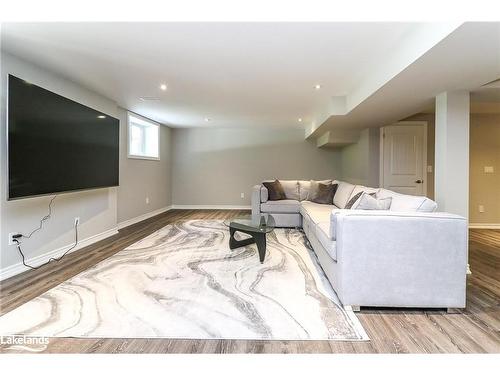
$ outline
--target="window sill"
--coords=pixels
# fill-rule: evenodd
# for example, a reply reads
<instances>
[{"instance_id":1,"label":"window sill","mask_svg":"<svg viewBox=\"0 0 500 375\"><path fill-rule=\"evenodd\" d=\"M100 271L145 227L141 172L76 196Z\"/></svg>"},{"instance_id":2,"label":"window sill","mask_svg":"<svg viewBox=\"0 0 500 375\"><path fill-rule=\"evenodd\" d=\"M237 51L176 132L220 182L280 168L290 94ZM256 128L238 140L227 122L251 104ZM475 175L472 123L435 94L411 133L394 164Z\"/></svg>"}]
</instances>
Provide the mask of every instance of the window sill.
<instances>
[{"instance_id":1,"label":"window sill","mask_svg":"<svg viewBox=\"0 0 500 375\"><path fill-rule=\"evenodd\" d=\"M160 157L151 157L135 155L128 155L127 158L130 159L148 160L155 161L160 161Z\"/></svg>"}]
</instances>

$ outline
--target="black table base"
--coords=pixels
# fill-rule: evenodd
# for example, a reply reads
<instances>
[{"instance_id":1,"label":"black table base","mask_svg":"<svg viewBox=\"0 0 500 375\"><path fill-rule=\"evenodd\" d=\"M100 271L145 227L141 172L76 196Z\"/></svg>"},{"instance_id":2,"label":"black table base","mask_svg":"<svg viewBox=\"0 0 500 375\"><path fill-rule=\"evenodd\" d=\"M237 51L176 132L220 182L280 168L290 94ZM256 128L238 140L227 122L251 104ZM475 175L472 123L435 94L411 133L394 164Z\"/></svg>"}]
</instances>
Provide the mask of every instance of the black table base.
<instances>
[{"instance_id":1,"label":"black table base","mask_svg":"<svg viewBox=\"0 0 500 375\"><path fill-rule=\"evenodd\" d=\"M230 237L229 246L231 250L241 247L249 245L255 243L258 249L260 262L263 263L265 258L266 250L266 233L261 233L250 231L246 231L242 229L237 229L230 226ZM246 239L240 240L236 240L233 235L237 232L241 232L249 235L252 237Z\"/></svg>"}]
</instances>

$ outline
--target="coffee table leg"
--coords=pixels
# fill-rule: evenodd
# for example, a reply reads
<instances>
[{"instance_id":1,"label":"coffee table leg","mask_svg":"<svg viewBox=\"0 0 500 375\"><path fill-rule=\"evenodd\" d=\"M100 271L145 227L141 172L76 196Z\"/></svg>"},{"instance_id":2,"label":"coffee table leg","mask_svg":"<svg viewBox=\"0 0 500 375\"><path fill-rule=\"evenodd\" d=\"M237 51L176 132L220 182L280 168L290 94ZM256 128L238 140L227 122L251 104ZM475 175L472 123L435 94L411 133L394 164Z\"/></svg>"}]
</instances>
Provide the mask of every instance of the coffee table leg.
<instances>
[{"instance_id":1,"label":"coffee table leg","mask_svg":"<svg viewBox=\"0 0 500 375\"><path fill-rule=\"evenodd\" d=\"M260 262L263 263L265 258L266 252L266 234L264 233L254 233L252 234L255 239L255 243L256 243L258 249Z\"/></svg>"},{"instance_id":2,"label":"coffee table leg","mask_svg":"<svg viewBox=\"0 0 500 375\"><path fill-rule=\"evenodd\" d=\"M255 243L255 238L253 237L242 240L236 240L234 237L235 232L238 231L252 235L252 233L248 233L241 230L237 230L234 228L230 228L230 235L229 246L231 250L251 244Z\"/></svg>"},{"instance_id":3,"label":"coffee table leg","mask_svg":"<svg viewBox=\"0 0 500 375\"><path fill-rule=\"evenodd\" d=\"M230 226L230 233L229 246L231 250L251 244L255 243L258 249L260 262L263 263L265 258L266 250L266 233L245 232L244 230L232 228ZM242 240L235 240L234 235L237 231L248 234L252 237Z\"/></svg>"}]
</instances>

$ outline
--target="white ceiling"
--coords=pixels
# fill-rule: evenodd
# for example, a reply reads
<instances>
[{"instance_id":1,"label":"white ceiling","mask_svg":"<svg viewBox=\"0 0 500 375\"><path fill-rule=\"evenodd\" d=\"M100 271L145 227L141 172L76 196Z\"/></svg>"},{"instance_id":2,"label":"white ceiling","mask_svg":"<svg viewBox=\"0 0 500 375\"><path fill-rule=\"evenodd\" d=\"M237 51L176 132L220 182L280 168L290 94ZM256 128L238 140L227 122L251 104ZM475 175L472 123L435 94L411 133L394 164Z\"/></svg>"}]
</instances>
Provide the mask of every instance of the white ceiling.
<instances>
[{"instance_id":1,"label":"white ceiling","mask_svg":"<svg viewBox=\"0 0 500 375\"><path fill-rule=\"evenodd\" d=\"M304 127L313 120L314 112L333 96L347 95L361 85L371 72L385 64L387 55L422 24L410 23L7 23L2 25L2 49L57 73L115 101L121 106L162 123L177 127L208 126L237 126ZM139 97L159 97L160 101L142 102ZM164 82L168 84L167 92L159 91L159 85ZM318 82L323 87L318 91L312 87ZM209 124L203 120L207 117L212 119Z\"/></svg>"},{"instance_id":2,"label":"white ceiling","mask_svg":"<svg viewBox=\"0 0 500 375\"><path fill-rule=\"evenodd\" d=\"M2 49L74 81L117 102L120 106L173 127L219 126L236 127L304 127L307 135L317 137L335 128L381 126L429 107L435 95L446 90L462 89L473 91L472 98L478 101L489 101L497 97L498 87L480 87L500 77L500 23L454 23L153 23L3 23L2 28ZM144 102L139 99L145 97L159 97L158 101ZM159 90L160 83L168 84L168 91ZM316 83L323 85L320 90L313 89Z\"/></svg>"}]
</instances>

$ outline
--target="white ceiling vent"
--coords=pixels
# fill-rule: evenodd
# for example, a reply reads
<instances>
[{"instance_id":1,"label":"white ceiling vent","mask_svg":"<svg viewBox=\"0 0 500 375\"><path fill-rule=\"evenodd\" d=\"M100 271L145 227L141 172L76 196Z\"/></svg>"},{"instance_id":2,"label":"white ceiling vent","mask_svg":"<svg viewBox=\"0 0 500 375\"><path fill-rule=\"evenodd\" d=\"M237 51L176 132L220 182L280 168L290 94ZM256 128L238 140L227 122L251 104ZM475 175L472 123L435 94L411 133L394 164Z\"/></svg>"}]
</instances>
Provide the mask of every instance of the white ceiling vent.
<instances>
[{"instance_id":1,"label":"white ceiling vent","mask_svg":"<svg viewBox=\"0 0 500 375\"><path fill-rule=\"evenodd\" d=\"M496 88L500 87L500 78L495 80L494 80L487 83L481 86L483 87L492 88Z\"/></svg>"},{"instance_id":2,"label":"white ceiling vent","mask_svg":"<svg viewBox=\"0 0 500 375\"><path fill-rule=\"evenodd\" d=\"M142 101L159 101L160 99L159 97L147 96L143 96L139 98Z\"/></svg>"}]
</instances>

